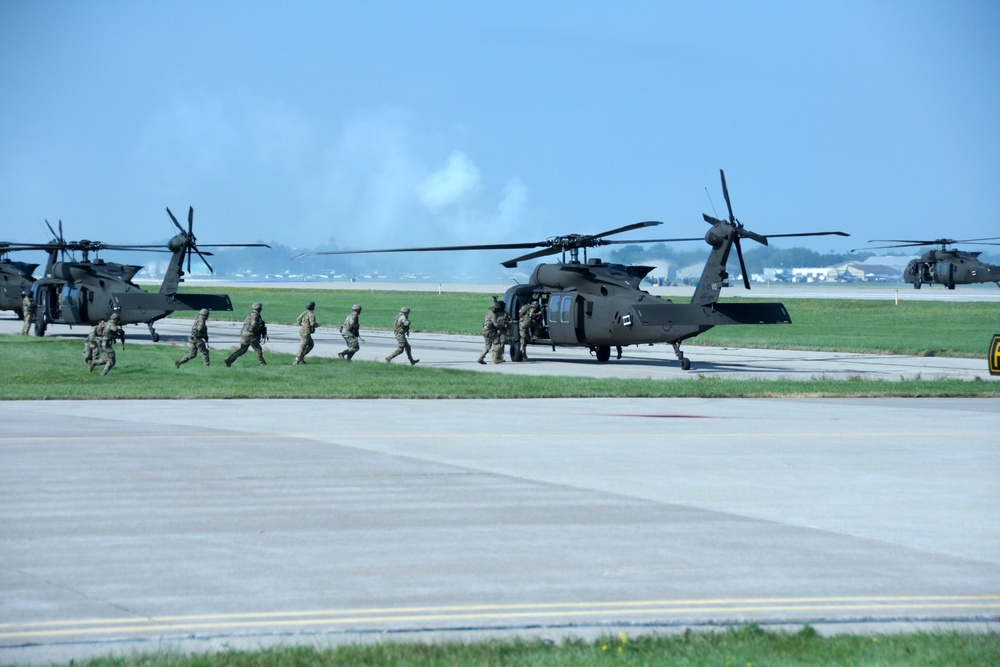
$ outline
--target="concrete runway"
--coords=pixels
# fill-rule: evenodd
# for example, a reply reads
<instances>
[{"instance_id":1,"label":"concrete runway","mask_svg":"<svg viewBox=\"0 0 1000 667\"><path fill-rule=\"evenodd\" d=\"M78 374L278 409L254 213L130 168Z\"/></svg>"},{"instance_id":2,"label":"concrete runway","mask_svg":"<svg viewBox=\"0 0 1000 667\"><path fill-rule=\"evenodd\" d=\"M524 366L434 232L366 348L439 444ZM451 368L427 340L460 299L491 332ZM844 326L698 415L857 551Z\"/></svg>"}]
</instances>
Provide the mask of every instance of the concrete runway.
<instances>
[{"instance_id":1,"label":"concrete runway","mask_svg":"<svg viewBox=\"0 0 1000 667\"><path fill-rule=\"evenodd\" d=\"M202 651L223 647L505 636L562 637L661 631L750 622L798 627L807 621L825 632L881 632L918 627L1000 628L1000 402L993 400L743 400L609 399L486 401L288 400L248 401L25 401L0 403L0 490L0 663L39 663L138 650Z\"/></svg>"},{"instance_id":2,"label":"concrete runway","mask_svg":"<svg viewBox=\"0 0 1000 667\"><path fill-rule=\"evenodd\" d=\"M664 631L751 622L796 628L808 622L824 632L882 632L919 627L999 628L1000 624L1000 402L993 400L734 400L612 398L508 401L30 401L0 402L0 663L37 664L139 650L203 651L224 647L509 636L562 637ZM757 377L989 377L985 358L953 359L685 347L694 369L681 372L668 346L626 348L624 358L600 365L583 350L534 350L528 363L479 366L480 338L415 333L410 340L420 364L488 372L642 378ZM210 321L214 365L236 344L239 324ZM365 331L360 360L379 360L396 345L389 332ZM164 344L185 345L190 319L168 319L157 326ZM299 338L293 327L274 326L267 350L294 353ZM336 329L322 328L313 355L331 357L344 347ZM85 329L51 326L48 335L83 339ZM145 327L128 327L129 344L149 342ZM20 323L0 313L0 332L19 331ZM231 371L261 371L247 355ZM198 374L200 358L177 371Z\"/></svg>"}]
</instances>

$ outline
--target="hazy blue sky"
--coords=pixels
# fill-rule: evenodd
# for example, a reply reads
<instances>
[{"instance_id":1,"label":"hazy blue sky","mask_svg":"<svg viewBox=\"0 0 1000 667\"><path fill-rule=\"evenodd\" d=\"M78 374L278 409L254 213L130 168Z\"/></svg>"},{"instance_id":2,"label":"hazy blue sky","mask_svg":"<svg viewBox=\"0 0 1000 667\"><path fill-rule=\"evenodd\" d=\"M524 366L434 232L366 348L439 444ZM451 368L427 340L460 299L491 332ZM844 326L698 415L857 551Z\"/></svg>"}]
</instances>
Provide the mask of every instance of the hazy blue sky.
<instances>
[{"instance_id":1,"label":"hazy blue sky","mask_svg":"<svg viewBox=\"0 0 1000 667\"><path fill-rule=\"evenodd\" d=\"M68 237L134 243L164 240L174 231L163 209L168 205L180 218L192 204L200 242L276 241L293 246L390 247L404 245L537 241L559 233L594 233L642 220L662 220L655 237L700 236L708 229L700 214L725 211L717 170L724 167L737 217L760 234L844 229L853 239L775 243L842 251L874 238L970 238L1000 235L996 196L1000 188L1000 4L996 0L720 2L190 2L5 0L0 12L0 240L47 241L41 220L63 220Z\"/></svg>"}]
</instances>

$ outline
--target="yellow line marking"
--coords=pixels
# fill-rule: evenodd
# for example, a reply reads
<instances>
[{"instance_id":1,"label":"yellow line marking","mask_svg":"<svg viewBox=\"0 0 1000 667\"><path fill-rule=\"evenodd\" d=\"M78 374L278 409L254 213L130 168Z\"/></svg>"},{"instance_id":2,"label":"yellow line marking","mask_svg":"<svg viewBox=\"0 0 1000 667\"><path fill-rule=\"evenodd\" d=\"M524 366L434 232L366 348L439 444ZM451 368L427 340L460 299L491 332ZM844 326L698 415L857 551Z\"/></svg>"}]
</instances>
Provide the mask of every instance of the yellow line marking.
<instances>
[{"instance_id":1,"label":"yellow line marking","mask_svg":"<svg viewBox=\"0 0 1000 667\"><path fill-rule=\"evenodd\" d=\"M125 619L85 619L0 625L11 630L0 633L0 639L19 639L112 633L132 633L200 630L229 627L267 627L348 625L361 623L422 622L439 621L597 616L625 611L633 615L780 612L927 610L1000 610L1000 595L976 596L934 596L815 598L768 598L646 601L591 603L555 603L391 608L178 616ZM52 629L27 630L33 627Z\"/></svg>"}]
</instances>

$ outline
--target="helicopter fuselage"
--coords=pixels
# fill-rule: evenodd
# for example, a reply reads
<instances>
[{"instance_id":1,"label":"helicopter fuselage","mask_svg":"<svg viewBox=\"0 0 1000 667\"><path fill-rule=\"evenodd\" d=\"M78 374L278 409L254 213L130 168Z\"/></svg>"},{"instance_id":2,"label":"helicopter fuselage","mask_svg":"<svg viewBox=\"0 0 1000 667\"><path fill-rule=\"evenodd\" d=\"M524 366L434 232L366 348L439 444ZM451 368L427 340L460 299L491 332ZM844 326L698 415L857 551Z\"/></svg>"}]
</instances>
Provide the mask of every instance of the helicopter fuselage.
<instances>
[{"instance_id":1,"label":"helicopter fuselage","mask_svg":"<svg viewBox=\"0 0 1000 667\"><path fill-rule=\"evenodd\" d=\"M915 289L919 289L922 284L941 284L952 290L959 284L970 284L992 282L1000 284L1000 266L988 264L978 259L980 252L974 252L950 250L931 250L918 259L910 261L904 270L903 275L905 282L913 284Z\"/></svg>"},{"instance_id":2,"label":"helicopter fuselage","mask_svg":"<svg viewBox=\"0 0 1000 667\"><path fill-rule=\"evenodd\" d=\"M543 314L540 323L532 330L529 344L557 347L583 346L592 350L600 361L607 361L612 347L662 343L675 344L698 335L718 325L739 324L790 323L790 317L782 304L710 303L678 303L650 294L640 288L641 280L653 267L606 264L592 258L587 264L541 264L534 270L529 284L512 287L505 293L504 300L512 318L516 318L521 307L536 296L540 299ZM519 359L519 330L515 323L510 332L512 358Z\"/></svg>"}]
</instances>

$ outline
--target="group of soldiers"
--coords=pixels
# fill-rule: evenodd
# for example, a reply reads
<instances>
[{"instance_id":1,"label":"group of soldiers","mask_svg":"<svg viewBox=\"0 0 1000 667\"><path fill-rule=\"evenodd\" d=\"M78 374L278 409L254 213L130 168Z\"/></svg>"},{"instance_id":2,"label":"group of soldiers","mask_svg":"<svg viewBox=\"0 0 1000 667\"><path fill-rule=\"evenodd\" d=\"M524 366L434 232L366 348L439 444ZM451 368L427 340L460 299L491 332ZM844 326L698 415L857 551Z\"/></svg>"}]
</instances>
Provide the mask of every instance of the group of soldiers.
<instances>
[{"instance_id":1,"label":"group of soldiers","mask_svg":"<svg viewBox=\"0 0 1000 667\"><path fill-rule=\"evenodd\" d=\"M116 358L113 343L119 339L124 346L125 336L124 331L121 327L119 314L116 310L107 321L103 320L89 330L85 343L83 358L91 373L103 360L104 366L101 375L105 377L116 364Z\"/></svg>"},{"instance_id":2,"label":"group of soldiers","mask_svg":"<svg viewBox=\"0 0 1000 667\"><path fill-rule=\"evenodd\" d=\"M115 366L115 354L112 344L117 340L125 341L118 312L114 312L107 321L102 320L90 330L85 342L84 359L91 371L103 361L105 365L101 375L106 375ZM482 331L485 345L477 363L485 365L488 354L496 364L503 363L508 331L513 321L503 301L495 298L485 316ZM251 349L256 353L259 365L266 365L262 346L267 340L267 326L261 314L263 305L256 301L245 319L241 331L240 346L226 358L225 363L228 368L241 356ZM193 324L188 338L189 350L184 357L174 362L176 369L201 353L205 366L210 366L209 339L207 323L210 313L209 309L201 309ZM519 308L517 320L519 329L520 361L527 360L526 346L543 314L538 295L534 295L530 302ZM299 326L300 344L292 365L306 364L305 358L314 348L313 334L316 330L315 302L309 301L295 323ZM420 360L414 359L408 339L411 325L409 318L410 308L404 306L394 320L393 329L398 347L384 359L388 363L404 353L412 366ZM348 347L336 356L349 362L360 349L360 304L354 304L340 331ZM33 306L29 316L28 294L25 298L25 334L28 327L29 317L34 315Z\"/></svg>"},{"instance_id":3,"label":"group of soldiers","mask_svg":"<svg viewBox=\"0 0 1000 667\"><path fill-rule=\"evenodd\" d=\"M245 319L241 331L240 345L225 361L226 367L231 367L234 361L251 349L256 353L259 365L266 365L262 345L267 339L267 326L261 314L262 304L256 301ZM300 345L292 363L296 365L306 364L305 358L315 347L313 336L317 328L317 320L315 314L315 302L310 301L296 320L300 335ZM174 364L178 368L201 352L206 366L210 365L207 324L208 310L202 309L193 324L189 338L189 353ZM340 330L348 348L338 354L339 358L350 361L360 349L360 338L359 317L363 306L355 303ZM398 348L385 359L389 363L398 355L405 353L412 366L420 361L413 358L408 339L411 324L409 318L410 309L404 306L394 320L394 331Z\"/></svg>"},{"instance_id":4,"label":"group of soldiers","mask_svg":"<svg viewBox=\"0 0 1000 667\"><path fill-rule=\"evenodd\" d=\"M490 355L495 364L504 363L504 350L507 343L507 335L512 322L511 316L506 310L505 302L495 297L484 318L482 333L484 340L484 350L476 362L486 365L486 356ZM532 336L533 332L541 321L543 312L539 300L538 294L532 296L531 300L519 309L517 318L519 335L519 361L527 360L527 345Z\"/></svg>"}]
</instances>

